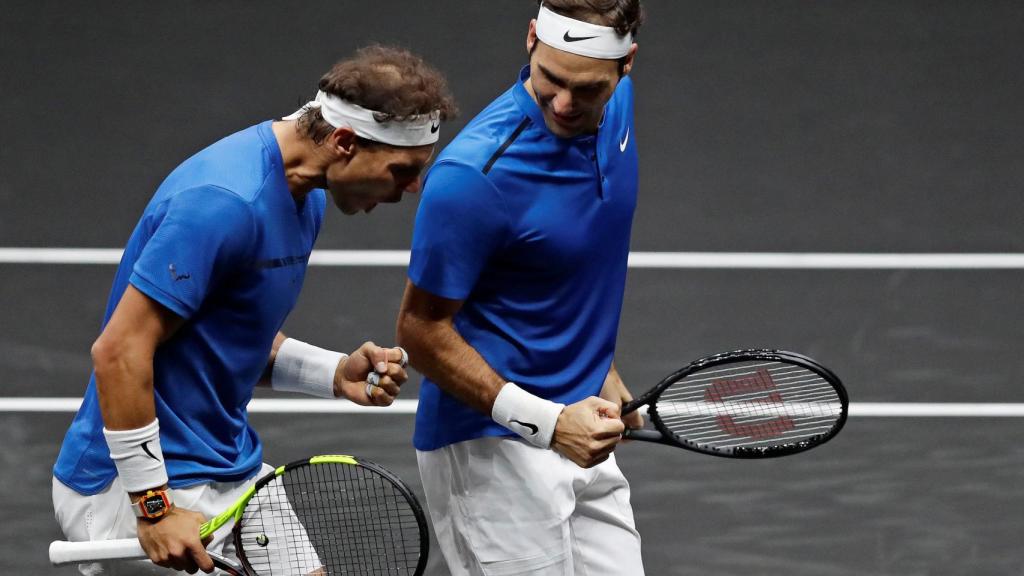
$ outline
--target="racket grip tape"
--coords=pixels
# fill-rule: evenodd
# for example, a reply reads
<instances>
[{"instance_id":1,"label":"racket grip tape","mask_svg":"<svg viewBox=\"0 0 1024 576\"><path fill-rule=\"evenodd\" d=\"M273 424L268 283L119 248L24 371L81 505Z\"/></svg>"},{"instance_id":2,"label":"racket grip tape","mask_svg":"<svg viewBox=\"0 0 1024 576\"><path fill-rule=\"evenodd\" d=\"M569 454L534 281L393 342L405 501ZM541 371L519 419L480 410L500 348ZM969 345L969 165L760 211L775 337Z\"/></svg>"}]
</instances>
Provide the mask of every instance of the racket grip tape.
<instances>
[{"instance_id":1,"label":"racket grip tape","mask_svg":"<svg viewBox=\"0 0 1024 576\"><path fill-rule=\"evenodd\" d=\"M75 542L63 541L53 541L49 547L49 554L50 562L56 566L67 564L114 559L144 559L148 557L137 538Z\"/></svg>"},{"instance_id":2,"label":"racket grip tape","mask_svg":"<svg viewBox=\"0 0 1024 576\"><path fill-rule=\"evenodd\" d=\"M620 409L620 415L624 416L635 411L639 408L644 405L644 398L638 398L624 404L622 406Z\"/></svg>"}]
</instances>

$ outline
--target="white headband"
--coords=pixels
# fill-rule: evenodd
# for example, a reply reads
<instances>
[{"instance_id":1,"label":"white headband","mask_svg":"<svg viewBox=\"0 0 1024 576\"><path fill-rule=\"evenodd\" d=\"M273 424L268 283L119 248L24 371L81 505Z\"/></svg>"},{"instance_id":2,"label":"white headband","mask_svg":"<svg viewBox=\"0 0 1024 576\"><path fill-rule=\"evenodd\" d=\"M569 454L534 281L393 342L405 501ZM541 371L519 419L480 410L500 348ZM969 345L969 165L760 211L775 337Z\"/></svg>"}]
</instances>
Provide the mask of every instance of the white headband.
<instances>
[{"instance_id":1,"label":"white headband","mask_svg":"<svg viewBox=\"0 0 1024 576\"><path fill-rule=\"evenodd\" d=\"M580 55L599 59L616 60L627 55L632 45L632 35L620 36L614 28L597 25L569 18L551 11L542 4L536 21L536 33L539 39L546 44L557 49Z\"/></svg>"},{"instance_id":2,"label":"white headband","mask_svg":"<svg viewBox=\"0 0 1024 576\"><path fill-rule=\"evenodd\" d=\"M374 117L375 112L319 90L314 101L309 102L293 114L286 116L284 120L296 120L309 108L318 108L326 122L335 128L349 127L360 137L389 145L406 147L433 144L439 140L440 115L439 111L415 116L402 120L391 120L379 123Z\"/></svg>"}]
</instances>

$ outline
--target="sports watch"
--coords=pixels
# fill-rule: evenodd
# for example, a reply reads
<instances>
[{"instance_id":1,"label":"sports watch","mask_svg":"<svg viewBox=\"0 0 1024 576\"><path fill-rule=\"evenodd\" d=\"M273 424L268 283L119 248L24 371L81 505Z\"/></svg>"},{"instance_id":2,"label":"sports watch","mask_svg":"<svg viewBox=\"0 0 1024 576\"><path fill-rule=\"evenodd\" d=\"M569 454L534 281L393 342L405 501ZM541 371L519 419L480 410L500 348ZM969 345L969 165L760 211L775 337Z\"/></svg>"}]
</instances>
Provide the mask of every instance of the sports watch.
<instances>
[{"instance_id":1,"label":"sports watch","mask_svg":"<svg viewBox=\"0 0 1024 576\"><path fill-rule=\"evenodd\" d=\"M149 490L140 498L132 504L132 508L136 517L153 520L161 518L169 512L173 507L173 499L169 489L161 489L157 490Z\"/></svg>"}]
</instances>

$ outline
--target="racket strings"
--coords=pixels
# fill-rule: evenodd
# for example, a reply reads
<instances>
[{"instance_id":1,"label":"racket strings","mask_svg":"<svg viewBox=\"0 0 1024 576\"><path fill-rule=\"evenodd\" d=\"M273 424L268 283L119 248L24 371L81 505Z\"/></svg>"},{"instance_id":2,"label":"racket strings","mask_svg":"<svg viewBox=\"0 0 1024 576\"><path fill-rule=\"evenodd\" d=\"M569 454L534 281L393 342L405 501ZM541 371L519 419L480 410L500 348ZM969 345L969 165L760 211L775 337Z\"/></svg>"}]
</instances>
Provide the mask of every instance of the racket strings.
<instances>
[{"instance_id":1,"label":"racket strings","mask_svg":"<svg viewBox=\"0 0 1024 576\"><path fill-rule=\"evenodd\" d=\"M418 518L401 491L382 475L361 466L336 463L322 463L290 469L260 489L249 502L240 521L241 549L239 554L255 573L264 576L289 576L302 574L399 575L413 574L420 559L420 528Z\"/></svg>"},{"instance_id":2,"label":"racket strings","mask_svg":"<svg viewBox=\"0 0 1024 576\"><path fill-rule=\"evenodd\" d=\"M803 367L781 362L739 362L738 363L695 372L674 383L661 393L655 406L659 420L678 440L717 450L728 451L738 448L757 448L776 447L799 443L830 432L836 425L843 411L842 401L832 384L820 375Z\"/></svg>"}]
</instances>

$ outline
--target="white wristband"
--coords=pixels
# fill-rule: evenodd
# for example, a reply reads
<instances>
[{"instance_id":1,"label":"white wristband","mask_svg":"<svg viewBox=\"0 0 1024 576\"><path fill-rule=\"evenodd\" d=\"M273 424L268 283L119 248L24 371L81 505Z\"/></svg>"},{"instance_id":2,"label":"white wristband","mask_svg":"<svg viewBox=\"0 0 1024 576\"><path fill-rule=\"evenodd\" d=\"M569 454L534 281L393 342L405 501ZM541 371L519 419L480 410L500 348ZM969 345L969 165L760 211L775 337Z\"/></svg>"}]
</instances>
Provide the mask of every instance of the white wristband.
<instances>
[{"instance_id":1,"label":"white wristband","mask_svg":"<svg viewBox=\"0 0 1024 576\"><path fill-rule=\"evenodd\" d=\"M492 406L491 416L493 420L518 434L533 445L543 448L549 448L558 418L565 405L538 397L522 389L512 382L508 382L501 389Z\"/></svg>"},{"instance_id":2,"label":"white wristband","mask_svg":"<svg viewBox=\"0 0 1024 576\"><path fill-rule=\"evenodd\" d=\"M113 431L104 427L103 432L110 452L110 456L116 466L121 483L127 492L139 492L166 484L168 479L159 438L159 422L155 420L148 425L138 429Z\"/></svg>"},{"instance_id":3,"label":"white wristband","mask_svg":"<svg viewBox=\"0 0 1024 576\"><path fill-rule=\"evenodd\" d=\"M275 358L271 376L271 387L275 390L301 393L324 398L335 398L334 389L334 379L338 364L348 355L313 346L304 342L289 338L280 345Z\"/></svg>"}]
</instances>

